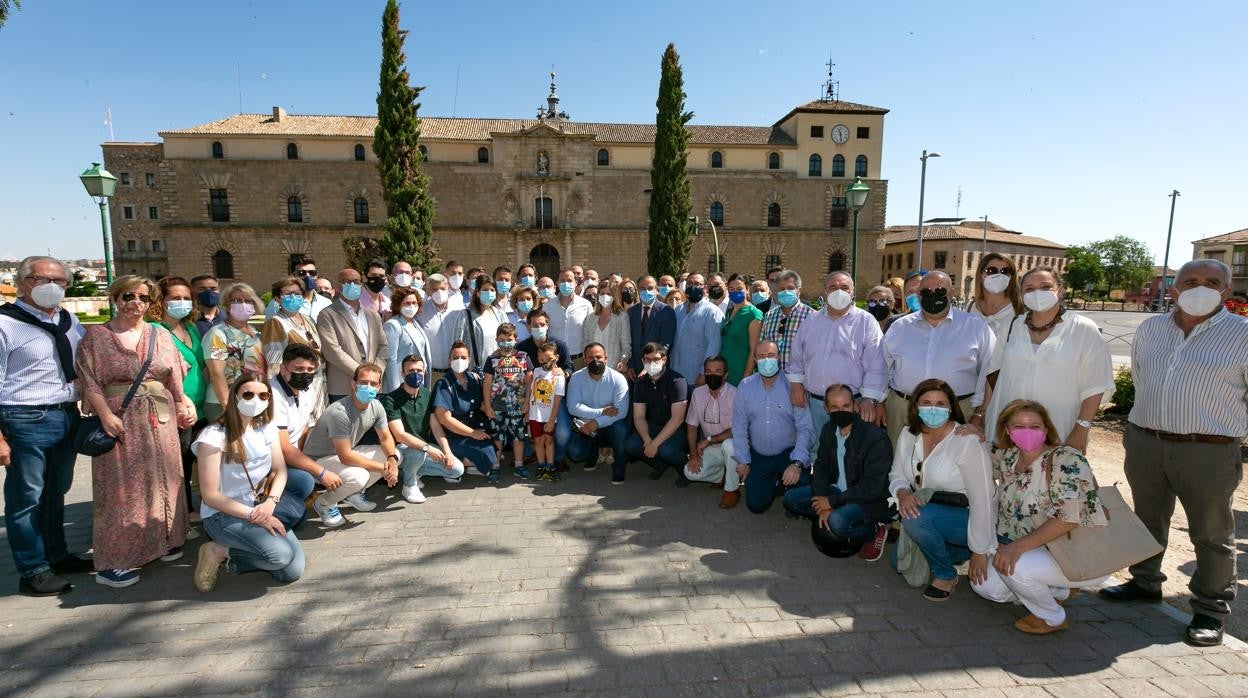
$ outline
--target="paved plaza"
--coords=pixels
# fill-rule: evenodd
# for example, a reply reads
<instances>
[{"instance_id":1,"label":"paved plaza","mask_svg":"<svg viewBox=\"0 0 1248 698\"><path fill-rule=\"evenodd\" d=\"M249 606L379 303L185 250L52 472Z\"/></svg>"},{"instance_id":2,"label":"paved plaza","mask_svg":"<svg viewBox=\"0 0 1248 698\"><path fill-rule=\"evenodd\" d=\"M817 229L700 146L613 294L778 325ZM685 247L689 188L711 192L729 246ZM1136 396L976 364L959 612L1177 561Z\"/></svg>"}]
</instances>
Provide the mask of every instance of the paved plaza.
<instances>
[{"instance_id":1,"label":"paved plaza","mask_svg":"<svg viewBox=\"0 0 1248 698\"><path fill-rule=\"evenodd\" d=\"M1023 610L977 599L964 580L947 604L926 602L881 562L827 559L812 548L807 524L785 518L778 503L765 516L718 508L718 493L705 485L675 489L670 473L661 483L648 482L636 464L624 486L609 486L607 469L573 473L560 483L519 483L507 474L500 489L470 476L462 485L427 484L428 503L410 506L381 485L370 492L383 505L370 514L347 513L350 525L326 531L313 519L300 533L309 559L305 578L283 587L261 574L223 575L214 593L201 595L191 583L197 540L181 561L147 566L139 585L116 591L75 575L76 591L61 598L16 597L17 580L6 544L0 566L0 695L281 695L296 694L403 695L595 694L608 695L781 695L916 694L962 696L1192 696L1248 694L1248 646L1230 637L1223 648L1195 649L1179 641L1186 621L1164 606L1111 605L1086 594L1071 603L1072 628L1050 637L1028 637L1010 627ZM89 461L80 459L69 511L72 550L83 550L89 541Z\"/></svg>"}]
</instances>

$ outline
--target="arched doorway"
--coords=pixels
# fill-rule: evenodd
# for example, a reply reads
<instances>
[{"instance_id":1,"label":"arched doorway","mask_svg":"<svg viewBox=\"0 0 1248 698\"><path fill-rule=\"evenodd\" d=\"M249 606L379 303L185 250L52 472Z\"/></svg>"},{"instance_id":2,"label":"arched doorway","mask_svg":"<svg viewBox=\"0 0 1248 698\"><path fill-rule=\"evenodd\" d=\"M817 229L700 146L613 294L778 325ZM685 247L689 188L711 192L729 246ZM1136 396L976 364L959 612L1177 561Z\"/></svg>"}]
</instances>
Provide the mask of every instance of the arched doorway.
<instances>
[{"instance_id":1,"label":"arched doorway","mask_svg":"<svg viewBox=\"0 0 1248 698\"><path fill-rule=\"evenodd\" d=\"M550 244L543 243L535 246L530 253L530 262L536 269L539 277L549 277L553 279L557 278L560 268L560 256L558 250Z\"/></svg>"}]
</instances>

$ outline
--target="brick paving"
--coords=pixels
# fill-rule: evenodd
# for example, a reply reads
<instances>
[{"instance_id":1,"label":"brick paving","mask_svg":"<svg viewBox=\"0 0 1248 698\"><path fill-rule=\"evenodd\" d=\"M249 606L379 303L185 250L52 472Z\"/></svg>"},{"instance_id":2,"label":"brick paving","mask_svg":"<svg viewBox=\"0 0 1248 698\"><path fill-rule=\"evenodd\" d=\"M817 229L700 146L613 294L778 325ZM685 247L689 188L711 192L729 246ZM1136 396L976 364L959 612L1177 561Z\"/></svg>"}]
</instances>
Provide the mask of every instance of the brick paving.
<instances>
[{"instance_id":1,"label":"brick paving","mask_svg":"<svg viewBox=\"0 0 1248 698\"><path fill-rule=\"evenodd\" d=\"M300 533L309 559L305 578L280 586L263 574L223 575L215 592L202 596L191 583L197 542L180 562L150 564L135 587L115 591L77 575L73 594L51 599L20 598L7 544L0 558L0 695L291 695L341 692L356 695L485 695L510 694L779 696L784 695L914 694L960 696L1185 696L1248 695L1248 646L1234 639L1221 648L1196 649L1180 642L1184 623L1165 606L1110 605L1084 594L1071 604L1072 628L1043 639L1020 634L1010 626L1023 609L983 602L963 582L947 604L925 602L881 561L831 560L810 546L807 526L783 517L779 505L763 516L717 509L718 493L701 484L683 490L642 479L639 465L625 486L609 486L607 469L570 475L562 483L519 483L506 474L501 489L469 476L462 485L428 484L429 502L411 506L381 486L369 492L383 506L368 515L348 512L349 526L324 531L314 519ZM90 541L89 464L83 459L70 500L71 548L81 550Z\"/></svg>"}]
</instances>

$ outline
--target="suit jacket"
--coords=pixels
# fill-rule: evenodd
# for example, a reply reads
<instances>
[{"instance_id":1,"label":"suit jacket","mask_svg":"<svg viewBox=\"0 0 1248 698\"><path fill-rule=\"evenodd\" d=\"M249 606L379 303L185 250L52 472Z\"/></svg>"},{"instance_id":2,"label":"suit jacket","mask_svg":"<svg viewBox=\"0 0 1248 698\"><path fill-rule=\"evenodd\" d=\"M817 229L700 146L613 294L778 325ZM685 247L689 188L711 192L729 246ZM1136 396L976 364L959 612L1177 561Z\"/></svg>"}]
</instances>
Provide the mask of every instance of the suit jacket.
<instances>
[{"instance_id":1,"label":"suit jacket","mask_svg":"<svg viewBox=\"0 0 1248 698\"><path fill-rule=\"evenodd\" d=\"M642 326L642 318L643 304L637 303L627 309L631 338L631 349L628 366L636 372L642 370L643 356L642 348L649 342L657 342L667 347L669 352L675 343L677 322L674 310L663 302L656 300L652 307L651 316L643 333Z\"/></svg>"},{"instance_id":2,"label":"suit jacket","mask_svg":"<svg viewBox=\"0 0 1248 698\"><path fill-rule=\"evenodd\" d=\"M829 503L836 508L848 503L858 503L866 519L882 522L891 520L892 516L888 502L888 482L893 459L892 447L884 430L856 416L845 449L846 491L834 494L830 493L839 479L839 465L837 457L837 427L829 421L820 436L818 453L813 465L812 496L829 496Z\"/></svg>"},{"instance_id":3,"label":"suit jacket","mask_svg":"<svg viewBox=\"0 0 1248 698\"><path fill-rule=\"evenodd\" d=\"M356 367L362 363L371 362L385 369L388 353L388 344L380 316L376 311L363 309L369 329L368 346L364 346L357 327L344 301L340 299L321 311L317 319L316 325L321 341L321 351L327 365L327 390L329 395L346 395L352 392L351 384Z\"/></svg>"}]
</instances>

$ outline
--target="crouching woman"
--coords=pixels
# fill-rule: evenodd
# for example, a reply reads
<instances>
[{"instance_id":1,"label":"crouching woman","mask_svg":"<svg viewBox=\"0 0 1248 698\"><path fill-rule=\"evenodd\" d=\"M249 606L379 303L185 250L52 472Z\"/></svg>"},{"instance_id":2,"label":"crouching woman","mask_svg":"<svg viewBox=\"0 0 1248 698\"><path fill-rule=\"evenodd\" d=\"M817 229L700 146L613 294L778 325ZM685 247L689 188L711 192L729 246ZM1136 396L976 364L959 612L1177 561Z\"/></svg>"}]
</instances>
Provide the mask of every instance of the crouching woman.
<instances>
[{"instance_id":1,"label":"crouching woman","mask_svg":"<svg viewBox=\"0 0 1248 698\"><path fill-rule=\"evenodd\" d=\"M1016 629L1029 634L1049 634L1069 627L1064 604L1082 587L1100 586L1105 577L1076 583L1069 581L1045 546L1081 526L1107 526L1107 520L1098 497L1098 486L1086 458L1077 450L1063 444L1045 407L1034 401L1014 400L1003 409L996 426L996 442L991 453L997 488L997 531L999 544L984 577L971 580L974 591L983 597L996 602L1020 602L1031 613L1015 622Z\"/></svg>"},{"instance_id":2,"label":"crouching woman","mask_svg":"<svg viewBox=\"0 0 1248 698\"><path fill-rule=\"evenodd\" d=\"M198 458L202 500L201 513L204 529L212 539L201 547L194 575L195 586L203 593L213 589L223 562L238 572L266 570L279 582L293 582L303 574L305 557L298 540L273 514L284 490L287 476L276 425L272 421L273 408L268 380L257 373L244 372L234 384L229 394L227 406L218 422L204 429L192 447Z\"/></svg>"}]
</instances>

